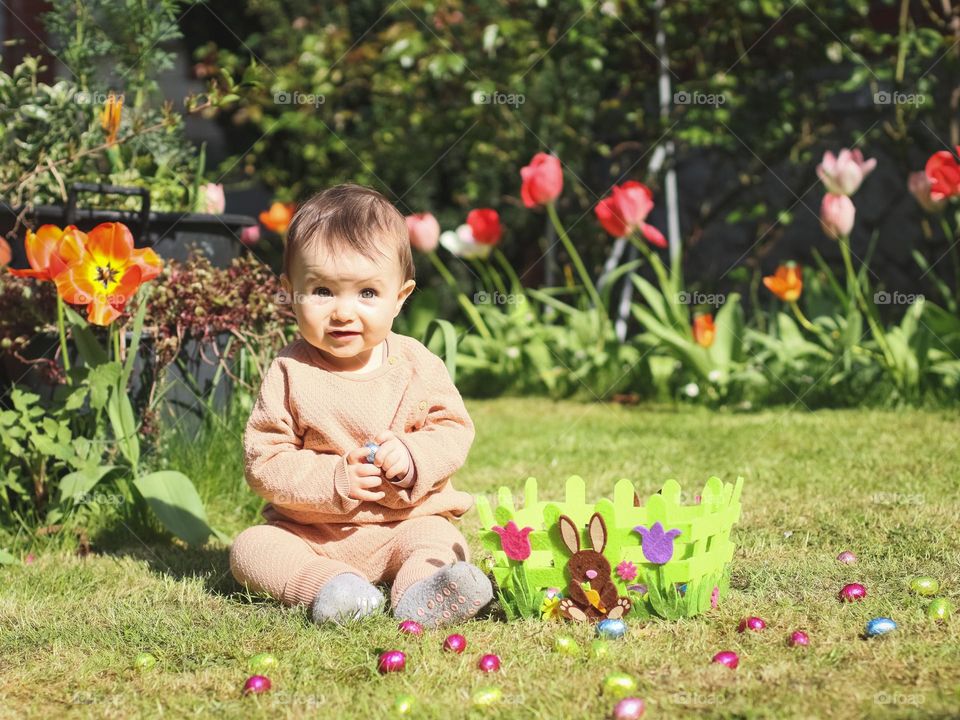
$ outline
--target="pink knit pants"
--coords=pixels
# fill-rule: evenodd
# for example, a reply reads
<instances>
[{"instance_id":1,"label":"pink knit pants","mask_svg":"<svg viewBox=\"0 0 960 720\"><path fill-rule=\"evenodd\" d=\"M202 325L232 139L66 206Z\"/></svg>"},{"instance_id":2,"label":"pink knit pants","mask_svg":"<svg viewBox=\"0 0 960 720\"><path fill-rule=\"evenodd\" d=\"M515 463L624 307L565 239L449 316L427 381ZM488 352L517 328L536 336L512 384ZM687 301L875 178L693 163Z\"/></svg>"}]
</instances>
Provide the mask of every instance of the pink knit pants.
<instances>
[{"instance_id":1,"label":"pink knit pants","mask_svg":"<svg viewBox=\"0 0 960 720\"><path fill-rule=\"evenodd\" d=\"M235 540L230 551L230 567L235 579L250 590L267 592L286 605L310 604L326 581L341 573L355 573L371 582L392 581L391 599L394 607L406 589L416 582L432 575L440 568L460 560L469 560L469 549L463 535L445 518L438 516L424 516L386 524L344 525L303 525L291 522L277 521L251 527L241 532Z\"/></svg>"}]
</instances>

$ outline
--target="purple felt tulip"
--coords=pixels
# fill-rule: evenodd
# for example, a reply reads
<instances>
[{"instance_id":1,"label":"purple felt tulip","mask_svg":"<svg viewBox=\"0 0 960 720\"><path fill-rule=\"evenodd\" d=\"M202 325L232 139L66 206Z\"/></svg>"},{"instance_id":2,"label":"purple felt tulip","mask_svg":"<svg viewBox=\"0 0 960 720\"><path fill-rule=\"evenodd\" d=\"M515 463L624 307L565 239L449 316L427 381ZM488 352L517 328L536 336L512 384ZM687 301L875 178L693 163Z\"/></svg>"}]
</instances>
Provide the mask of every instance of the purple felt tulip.
<instances>
[{"instance_id":1,"label":"purple felt tulip","mask_svg":"<svg viewBox=\"0 0 960 720\"><path fill-rule=\"evenodd\" d=\"M635 526L634 531L640 534L642 539L642 550L646 559L652 563L661 565L669 562L673 555L674 547L674 539L682 533L679 529L672 529L665 532L660 522L655 522L649 530L644 526Z\"/></svg>"}]
</instances>

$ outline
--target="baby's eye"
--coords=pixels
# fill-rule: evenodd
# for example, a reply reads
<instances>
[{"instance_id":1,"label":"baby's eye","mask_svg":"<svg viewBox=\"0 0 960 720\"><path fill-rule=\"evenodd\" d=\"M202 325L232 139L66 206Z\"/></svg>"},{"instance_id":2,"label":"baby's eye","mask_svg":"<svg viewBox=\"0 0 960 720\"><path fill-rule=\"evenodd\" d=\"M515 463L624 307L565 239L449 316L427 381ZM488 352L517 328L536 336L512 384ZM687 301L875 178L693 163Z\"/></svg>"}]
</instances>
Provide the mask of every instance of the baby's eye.
<instances>
[{"instance_id":1,"label":"baby's eye","mask_svg":"<svg viewBox=\"0 0 960 720\"><path fill-rule=\"evenodd\" d=\"M375 298L377 294L376 290L370 288L366 288L361 291L361 296L365 299L370 299Z\"/></svg>"},{"instance_id":2,"label":"baby's eye","mask_svg":"<svg viewBox=\"0 0 960 720\"><path fill-rule=\"evenodd\" d=\"M313 290L313 294L319 296L326 297L330 295L329 289L325 287L318 287Z\"/></svg>"}]
</instances>

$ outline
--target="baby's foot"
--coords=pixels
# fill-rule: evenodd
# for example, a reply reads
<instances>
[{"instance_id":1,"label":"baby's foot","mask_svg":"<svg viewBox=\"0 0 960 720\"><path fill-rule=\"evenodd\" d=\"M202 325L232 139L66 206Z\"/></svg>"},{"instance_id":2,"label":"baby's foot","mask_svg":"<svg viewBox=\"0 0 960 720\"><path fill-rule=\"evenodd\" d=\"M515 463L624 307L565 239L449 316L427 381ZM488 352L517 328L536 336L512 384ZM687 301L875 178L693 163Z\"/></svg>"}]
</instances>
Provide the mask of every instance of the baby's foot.
<instances>
[{"instance_id":1,"label":"baby's foot","mask_svg":"<svg viewBox=\"0 0 960 720\"><path fill-rule=\"evenodd\" d=\"M469 619L492 600L492 587L490 581L478 567L466 562L458 562L441 569L433 575L410 586L405 592L394 610L395 617L402 620L414 620L426 627L437 627Z\"/></svg>"},{"instance_id":2,"label":"baby's foot","mask_svg":"<svg viewBox=\"0 0 960 720\"><path fill-rule=\"evenodd\" d=\"M365 579L354 573L342 573L332 578L321 588L312 604L312 618L315 623L333 622L342 623L369 615L378 610L384 604L384 597L379 590Z\"/></svg>"}]
</instances>

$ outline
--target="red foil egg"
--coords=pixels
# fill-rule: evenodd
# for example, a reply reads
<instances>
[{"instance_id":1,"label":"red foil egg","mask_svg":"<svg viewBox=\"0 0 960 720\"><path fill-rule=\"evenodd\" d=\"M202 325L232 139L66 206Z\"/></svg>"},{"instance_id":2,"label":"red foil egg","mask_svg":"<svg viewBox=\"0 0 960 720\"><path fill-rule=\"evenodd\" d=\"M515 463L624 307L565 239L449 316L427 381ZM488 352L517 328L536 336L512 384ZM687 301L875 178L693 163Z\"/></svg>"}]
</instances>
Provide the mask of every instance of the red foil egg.
<instances>
[{"instance_id":1,"label":"red foil egg","mask_svg":"<svg viewBox=\"0 0 960 720\"><path fill-rule=\"evenodd\" d=\"M758 617L751 616L742 619L738 625L737 631L741 633L747 630L756 631L760 631L766 629L766 624L764 620Z\"/></svg>"},{"instance_id":2,"label":"red foil egg","mask_svg":"<svg viewBox=\"0 0 960 720\"><path fill-rule=\"evenodd\" d=\"M838 594L838 597L841 602L853 602L861 600L866 596L867 592L866 588L862 584L856 583L850 583L843 587Z\"/></svg>"},{"instance_id":3,"label":"red foil egg","mask_svg":"<svg viewBox=\"0 0 960 720\"><path fill-rule=\"evenodd\" d=\"M797 630L792 633L788 639L788 644L790 647L807 646L809 645L809 638L805 632Z\"/></svg>"},{"instance_id":4,"label":"red foil egg","mask_svg":"<svg viewBox=\"0 0 960 720\"><path fill-rule=\"evenodd\" d=\"M486 673L498 671L500 668L500 660L498 656L494 654L485 654L479 659L478 666L480 670Z\"/></svg>"},{"instance_id":5,"label":"red foil egg","mask_svg":"<svg viewBox=\"0 0 960 720\"><path fill-rule=\"evenodd\" d=\"M382 653L379 657L378 664L378 668L381 673L399 672L405 669L406 656L402 651L396 650L390 650Z\"/></svg>"},{"instance_id":6,"label":"red foil egg","mask_svg":"<svg viewBox=\"0 0 960 720\"><path fill-rule=\"evenodd\" d=\"M405 620L400 623L398 628L401 633L419 636L423 634L423 627L417 622L413 620Z\"/></svg>"},{"instance_id":7,"label":"red foil egg","mask_svg":"<svg viewBox=\"0 0 960 720\"><path fill-rule=\"evenodd\" d=\"M731 669L737 668L739 664L739 658L736 652L730 651L721 651L714 655L712 659L712 662L725 666Z\"/></svg>"},{"instance_id":8,"label":"red foil egg","mask_svg":"<svg viewBox=\"0 0 960 720\"><path fill-rule=\"evenodd\" d=\"M444 650L460 654L465 650L467 643L466 639L463 635L457 634L451 634L444 640L443 647Z\"/></svg>"},{"instance_id":9,"label":"red foil egg","mask_svg":"<svg viewBox=\"0 0 960 720\"><path fill-rule=\"evenodd\" d=\"M247 679L242 690L244 695L253 694L261 694L271 690L271 682L268 677L261 675L253 675Z\"/></svg>"}]
</instances>

